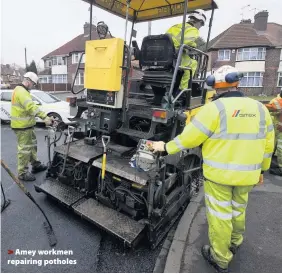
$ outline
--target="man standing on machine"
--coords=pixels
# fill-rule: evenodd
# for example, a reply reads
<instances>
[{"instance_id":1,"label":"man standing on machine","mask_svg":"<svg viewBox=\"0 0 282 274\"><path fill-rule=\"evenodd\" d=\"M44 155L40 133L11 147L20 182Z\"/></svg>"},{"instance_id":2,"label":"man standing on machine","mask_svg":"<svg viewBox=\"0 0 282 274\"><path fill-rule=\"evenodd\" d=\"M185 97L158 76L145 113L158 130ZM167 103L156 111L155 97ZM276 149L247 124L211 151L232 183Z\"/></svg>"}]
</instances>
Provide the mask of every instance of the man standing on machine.
<instances>
[{"instance_id":1,"label":"man standing on machine","mask_svg":"<svg viewBox=\"0 0 282 274\"><path fill-rule=\"evenodd\" d=\"M12 95L11 110L11 127L14 131L17 137L18 145L18 178L24 181L32 181L36 180L35 175L31 174L47 170L47 166L37 160L37 142L34 127L36 123L35 117L41 118L47 126L52 124L53 118L49 118L46 113L40 110L38 106L33 102L30 91L38 82L38 76L32 72L27 72L24 76L23 82L15 88ZM32 173L30 173L28 170L28 165L30 162L32 166Z\"/></svg>"},{"instance_id":2,"label":"man standing on machine","mask_svg":"<svg viewBox=\"0 0 282 274\"><path fill-rule=\"evenodd\" d=\"M187 15L187 23L185 24L184 39L184 44L192 47L196 48L198 38L200 37L199 33L199 29L204 26L206 21L206 17L203 10L198 9ZM171 35L175 48L178 51L181 45L181 40L182 22L181 24L177 24L172 27L165 33ZM192 78L194 75L198 65L196 60L191 58L184 50L182 58L181 66L186 67L190 67L192 71ZM179 88L181 90L188 88L188 84L190 77L189 71L185 69Z\"/></svg>"},{"instance_id":3,"label":"man standing on machine","mask_svg":"<svg viewBox=\"0 0 282 274\"><path fill-rule=\"evenodd\" d=\"M274 133L272 120L268 110L262 103L247 97L237 90L239 80L241 76L236 69L230 66L223 66L212 75L207 78L207 85L213 87L219 96L214 101L204 105L200 111L184 129L182 133L166 144L162 142L152 142L153 151L165 151L169 154L174 154L186 149L202 146L205 201L206 205L210 245L202 246L202 256L220 272L227 272L229 264L237 250L243 241L243 234L245 230L245 217L248 200L248 194L255 185L263 182L263 172L269 169L274 148Z\"/></svg>"}]
</instances>

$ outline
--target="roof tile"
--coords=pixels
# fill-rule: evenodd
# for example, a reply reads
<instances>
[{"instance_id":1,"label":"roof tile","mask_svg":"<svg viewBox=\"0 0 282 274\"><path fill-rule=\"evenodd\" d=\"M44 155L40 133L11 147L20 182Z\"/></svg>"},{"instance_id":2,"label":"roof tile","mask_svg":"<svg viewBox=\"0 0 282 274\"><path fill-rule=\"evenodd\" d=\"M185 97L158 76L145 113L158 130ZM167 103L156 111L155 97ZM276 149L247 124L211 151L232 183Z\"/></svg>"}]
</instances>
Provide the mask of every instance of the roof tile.
<instances>
[{"instance_id":1,"label":"roof tile","mask_svg":"<svg viewBox=\"0 0 282 274\"><path fill-rule=\"evenodd\" d=\"M53 51L42 57L42 59L46 59L46 58L58 55L68 55L72 52L81 52L85 50L85 43L88 39L89 41L89 35L79 34L81 35L79 35L70 41ZM95 27L93 31L92 30L92 35L91 39L94 40L100 39L97 32Z\"/></svg>"},{"instance_id":2,"label":"roof tile","mask_svg":"<svg viewBox=\"0 0 282 274\"><path fill-rule=\"evenodd\" d=\"M235 24L212 40L211 39L209 50L227 48L238 48L252 46L263 46L267 47L276 46L282 46L282 25L274 23L268 23L266 32L261 33L257 32L254 28L254 24L250 23L241 23L239 24Z\"/></svg>"}]
</instances>

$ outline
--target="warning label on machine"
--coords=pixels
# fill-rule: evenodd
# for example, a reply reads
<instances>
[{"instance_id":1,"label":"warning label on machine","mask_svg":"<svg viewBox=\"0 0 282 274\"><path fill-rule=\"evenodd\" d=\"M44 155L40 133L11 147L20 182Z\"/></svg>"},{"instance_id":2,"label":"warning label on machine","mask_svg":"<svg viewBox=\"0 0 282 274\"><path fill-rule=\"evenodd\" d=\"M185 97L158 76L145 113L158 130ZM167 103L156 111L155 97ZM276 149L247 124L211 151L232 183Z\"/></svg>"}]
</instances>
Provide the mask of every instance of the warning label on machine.
<instances>
[{"instance_id":1,"label":"warning label on machine","mask_svg":"<svg viewBox=\"0 0 282 274\"><path fill-rule=\"evenodd\" d=\"M35 265L39 266L58 265L74 265L78 262L77 261L65 256L72 256L74 251L70 250L57 250L53 249L49 250L25 250L18 249L14 250L8 250L8 254L10 255L14 255L13 258L7 260L7 264L18 266L21 265ZM33 258L37 255L42 256L48 256L49 258L43 259L37 259ZM54 258L50 259L49 255L52 255L57 257L56 258ZM63 257L58 257L57 256L61 256Z\"/></svg>"}]
</instances>

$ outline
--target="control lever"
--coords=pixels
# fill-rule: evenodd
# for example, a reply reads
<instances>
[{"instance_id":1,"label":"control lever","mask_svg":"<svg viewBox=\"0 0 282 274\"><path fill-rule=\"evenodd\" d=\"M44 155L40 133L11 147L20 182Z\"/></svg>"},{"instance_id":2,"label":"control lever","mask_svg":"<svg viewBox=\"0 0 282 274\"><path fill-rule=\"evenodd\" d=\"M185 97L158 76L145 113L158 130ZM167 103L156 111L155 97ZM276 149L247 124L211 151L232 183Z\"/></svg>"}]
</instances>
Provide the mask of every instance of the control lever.
<instances>
[{"instance_id":1,"label":"control lever","mask_svg":"<svg viewBox=\"0 0 282 274\"><path fill-rule=\"evenodd\" d=\"M68 140L67 147L65 155L64 160L63 168L59 176L57 176L61 179L63 179L64 176L63 176L65 169L67 159L70 147L70 145L73 135L75 131L75 127L71 126L68 126L68 130L67 135Z\"/></svg>"},{"instance_id":2,"label":"control lever","mask_svg":"<svg viewBox=\"0 0 282 274\"><path fill-rule=\"evenodd\" d=\"M102 186L101 190L103 193L105 186L104 180L105 178L106 164L107 148L108 143L109 145L110 140L110 136L107 136L103 135L102 137L103 151L102 168L102 174L101 178Z\"/></svg>"}]
</instances>

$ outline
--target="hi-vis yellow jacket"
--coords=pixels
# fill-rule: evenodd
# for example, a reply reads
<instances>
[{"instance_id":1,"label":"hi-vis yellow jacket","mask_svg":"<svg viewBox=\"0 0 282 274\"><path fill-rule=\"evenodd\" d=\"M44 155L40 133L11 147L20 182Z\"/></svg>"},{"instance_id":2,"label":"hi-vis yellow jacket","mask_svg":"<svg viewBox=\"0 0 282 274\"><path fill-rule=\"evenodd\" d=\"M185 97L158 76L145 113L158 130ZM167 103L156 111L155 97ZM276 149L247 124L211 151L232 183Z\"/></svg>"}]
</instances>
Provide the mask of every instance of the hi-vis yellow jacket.
<instances>
[{"instance_id":1,"label":"hi-vis yellow jacket","mask_svg":"<svg viewBox=\"0 0 282 274\"><path fill-rule=\"evenodd\" d=\"M24 87L24 86L20 85L14 89L12 96L11 109L11 128L16 129L23 129L33 127L36 123L35 117L37 116L42 119L45 119L47 115L43 112L40 109L33 101L29 91Z\"/></svg>"},{"instance_id":2,"label":"hi-vis yellow jacket","mask_svg":"<svg viewBox=\"0 0 282 274\"><path fill-rule=\"evenodd\" d=\"M192 47L196 47L197 45L196 41L199 37L199 30L191 25L187 23L185 25L184 40L184 44L185 44ZM176 50L179 50L181 41L181 36L182 24L179 24L172 26L166 33L170 35L171 36ZM190 67L192 70L192 75L193 77L197 68L197 61L191 58L184 52L181 62L181 66L186 67ZM185 70L181 80L180 87L181 91L182 90L188 87L189 80L190 78L190 74L188 70Z\"/></svg>"},{"instance_id":3,"label":"hi-vis yellow jacket","mask_svg":"<svg viewBox=\"0 0 282 274\"><path fill-rule=\"evenodd\" d=\"M197 46L196 41L199 37L199 30L191 25L187 23L185 25L184 40L184 44L189 45L187 46L195 47ZM178 50L180 46L181 40L181 36L182 24L177 24L173 26L165 33L172 35L171 36L174 43L175 48Z\"/></svg>"},{"instance_id":4,"label":"hi-vis yellow jacket","mask_svg":"<svg viewBox=\"0 0 282 274\"><path fill-rule=\"evenodd\" d=\"M258 183L261 172L269 169L274 148L274 133L272 120L266 107L261 103L246 97L223 97L203 106L204 107L185 128L184 131L173 140L166 144L166 150L169 154L173 154L185 149L193 148L202 144L203 166L204 177L208 180L224 185L239 186L243 186L254 185Z\"/></svg>"}]
</instances>

